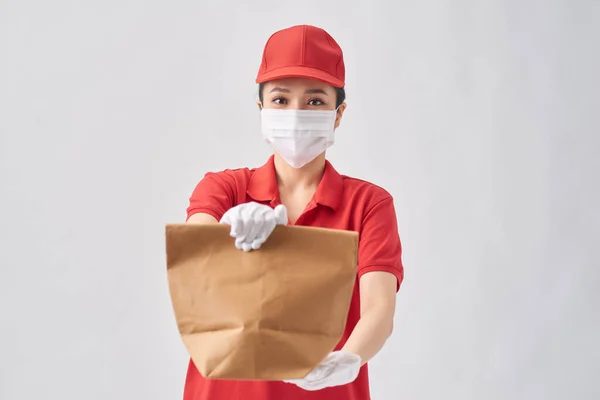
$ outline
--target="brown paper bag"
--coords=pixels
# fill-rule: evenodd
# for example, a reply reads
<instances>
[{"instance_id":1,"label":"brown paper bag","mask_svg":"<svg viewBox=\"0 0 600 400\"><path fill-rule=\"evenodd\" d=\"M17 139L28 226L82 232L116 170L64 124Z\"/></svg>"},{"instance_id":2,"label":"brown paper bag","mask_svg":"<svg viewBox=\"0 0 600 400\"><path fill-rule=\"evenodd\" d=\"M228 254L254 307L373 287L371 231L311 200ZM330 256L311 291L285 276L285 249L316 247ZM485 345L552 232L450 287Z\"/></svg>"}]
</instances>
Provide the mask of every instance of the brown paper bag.
<instances>
[{"instance_id":1,"label":"brown paper bag","mask_svg":"<svg viewBox=\"0 0 600 400\"><path fill-rule=\"evenodd\" d=\"M166 228L166 244L169 287L178 327L184 343L200 373L206 378L246 380L278 380L303 377L334 349L343 334L356 277L358 236L355 232L303 227L278 226L265 244L258 251L244 252L235 247L227 225L169 224Z\"/></svg>"}]
</instances>

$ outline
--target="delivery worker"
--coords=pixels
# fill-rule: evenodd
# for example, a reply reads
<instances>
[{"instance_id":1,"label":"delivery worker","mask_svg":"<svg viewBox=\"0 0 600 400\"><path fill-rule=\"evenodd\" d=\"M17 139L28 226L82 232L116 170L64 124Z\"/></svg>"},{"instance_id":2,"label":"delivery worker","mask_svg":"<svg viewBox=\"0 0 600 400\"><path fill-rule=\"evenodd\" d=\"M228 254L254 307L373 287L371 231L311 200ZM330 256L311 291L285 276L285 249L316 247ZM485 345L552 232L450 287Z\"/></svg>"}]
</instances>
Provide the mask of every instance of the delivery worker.
<instances>
[{"instance_id":1,"label":"delivery worker","mask_svg":"<svg viewBox=\"0 0 600 400\"><path fill-rule=\"evenodd\" d=\"M187 223L222 223L230 225L236 247L242 251L258 251L277 224L311 226L355 231L359 233L357 277L344 335L335 350L318 366L303 379L288 381L233 381L204 379L190 360L183 400L370 400L367 362L378 353L392 332L396 294L403 279L403 266L401 260L401 246L392 196L382 188L368 182L342 175L326 160L325 151L334 144L334 131L340 125L345 109L345 70L342 49L324 29L304 25L291 27L274 33L266 43L256 81L259 85L259 102L263 139L273 147L274 155L260 168L228 170L206 174L192 193L187 211ZM371 136L378 132L365 132Z\"/></svg>"}]
</instances>

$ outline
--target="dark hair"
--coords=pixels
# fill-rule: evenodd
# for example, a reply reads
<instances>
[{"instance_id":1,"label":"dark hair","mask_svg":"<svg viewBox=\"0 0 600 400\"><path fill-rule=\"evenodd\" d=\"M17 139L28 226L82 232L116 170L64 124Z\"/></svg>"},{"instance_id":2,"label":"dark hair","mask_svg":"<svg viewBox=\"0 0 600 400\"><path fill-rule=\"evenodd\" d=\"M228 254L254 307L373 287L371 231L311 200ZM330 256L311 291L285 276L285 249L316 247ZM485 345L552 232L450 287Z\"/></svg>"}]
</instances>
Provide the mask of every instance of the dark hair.
<instances>
[{"instance_id":1,"label":"dark hair","mask_svg":"<svg viewBox=\"0 0 600 400\"><path fill-rule=\"evenodd\" d=\"M345 89L344 87L340 88L334 87L336 94L336 109L345 101L346 97ZM259 84L258 89L259 101L260 99L261 105L263 102L263 89L265 84L264 82Z\"/></svg>"}]
</instances>

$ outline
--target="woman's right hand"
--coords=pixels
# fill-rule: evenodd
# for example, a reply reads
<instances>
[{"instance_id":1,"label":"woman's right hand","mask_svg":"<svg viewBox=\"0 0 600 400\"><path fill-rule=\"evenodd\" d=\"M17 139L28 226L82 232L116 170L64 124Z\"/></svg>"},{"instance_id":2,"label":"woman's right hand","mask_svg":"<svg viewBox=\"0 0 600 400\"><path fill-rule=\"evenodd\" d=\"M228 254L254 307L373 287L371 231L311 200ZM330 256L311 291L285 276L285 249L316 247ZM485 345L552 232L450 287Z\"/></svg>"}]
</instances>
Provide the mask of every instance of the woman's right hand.
<instances>
[{"instance_id":1,"label":"woman's right hand","mask_svg":"<svg viewBox=\"0 0 600 400\"><path fill-rule=\"evenodd\" d=\"M235 243L236 248L246 251L257 250L266 241L277 225L287 225L288 221L287 210L284 205L279 205L274 208L254 202L249 202L234 207L228 210L223 216L219 222L231 226L231 236L236 238Z\"/></svg>"}]
</instances>

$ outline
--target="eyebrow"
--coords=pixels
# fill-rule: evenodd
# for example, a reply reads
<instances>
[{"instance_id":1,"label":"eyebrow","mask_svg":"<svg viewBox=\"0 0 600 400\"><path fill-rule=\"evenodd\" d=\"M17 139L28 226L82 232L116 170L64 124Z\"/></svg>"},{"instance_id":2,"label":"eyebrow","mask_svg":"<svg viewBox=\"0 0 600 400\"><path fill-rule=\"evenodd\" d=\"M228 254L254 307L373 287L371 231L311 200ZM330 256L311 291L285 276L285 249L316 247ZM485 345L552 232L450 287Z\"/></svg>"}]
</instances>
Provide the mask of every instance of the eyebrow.
<instances>
[{"instance_id":1,"label":"eyebrow","mask_svg":"<svg viewBox=\"0 0 600 400\"><path fill-rule=\"evenodd\" d=\"M279 87L274 87L270 92L270 93L277 92L290 93L290 90L288 89L283 88Z\"/></svg>"},{"instance_id":2,"label":"eyebrow","mask_svg":"<svg viewBox=\"0 0 600 400\"><path fill-rule=\"evenodd\" d=\"M310 89L305 91L305 94L322 94L327 96L328 95L324 90L320 89Z\"/></svg>"},{"instance_id":3,"label":"eyebrow","mask_svg":"<svg viewBox=\"0 0 600 400\"><path fill-rule=\"evenodd\" d=\"M305 91L305 94L322 94L327 96L328 95L324 90L320 89L309 89ZM279 87L275 87L269 92L272 93L277 92L286 93L290 93L290 90L285 88Z\"/></svg>"}]
</instances>

